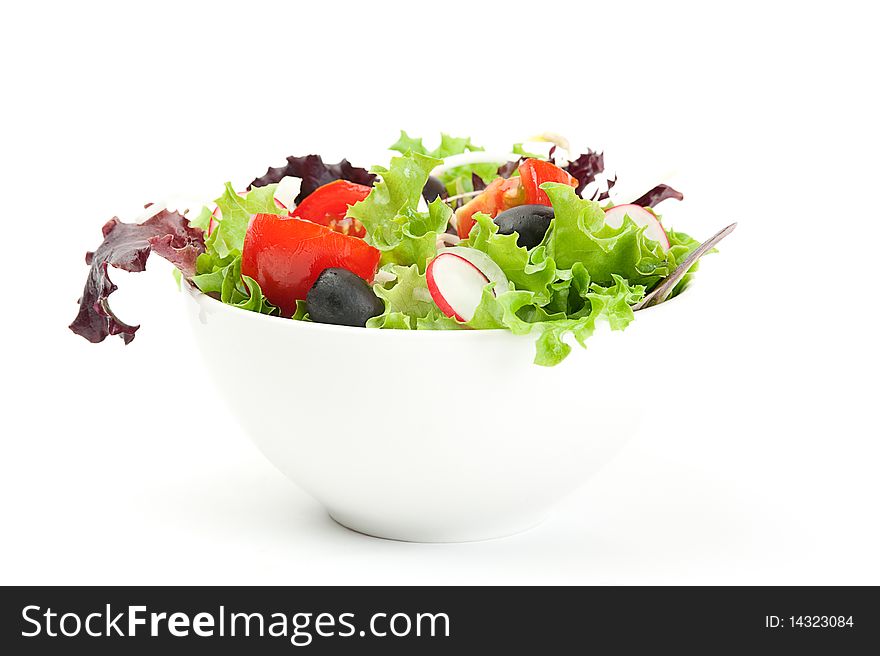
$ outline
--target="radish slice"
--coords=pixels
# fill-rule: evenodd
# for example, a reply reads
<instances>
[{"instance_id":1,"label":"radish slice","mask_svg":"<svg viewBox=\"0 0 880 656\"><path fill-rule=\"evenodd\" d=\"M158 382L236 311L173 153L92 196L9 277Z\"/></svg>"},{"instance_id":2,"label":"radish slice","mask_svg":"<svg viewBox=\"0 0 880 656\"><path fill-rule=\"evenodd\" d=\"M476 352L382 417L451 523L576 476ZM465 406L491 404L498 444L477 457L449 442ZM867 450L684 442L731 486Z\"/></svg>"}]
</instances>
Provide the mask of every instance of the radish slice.
<instances>
[{"instance_id":1,"label":"radish slice","mask_svg":"<svg viewBox=\"0 0 880 656\"><path fill-rule=\"evenodd\" d=\"M292 209L295 205L294 201L300 192L301 182L300 178L289 176L285 176L279 182L275 192L274 199L279 206L284 209Z\"/></svg>"},{"instance_id":2,"label":"radish slice","mask_svg":"<svg viewBox=\"0 0 880 656\"><path fill-rule=\"evenodd\" d=\"M500 294L509 290L509 283L507 278L502 269L485 253L474 248L459 246L439 250L437 254L449 253L465 259L475 267L491 282L495 283L493 291L496 297Z\"/></svg>"},{"instance_id":3,"label":"radish slice","mask_svg":"<svg viewBox=\"0 0 880 656\"><path fill-rule=\"evenodd\" d=\"M660 222L652 212L640 206L632 204L625 204L613 207L605 211L605 224L613 228L621 228L625 216L629 216L632 221L639 227L646 226L645 235L648 239L658 242L665 253L669 250L670 244L667 236Z\"/></svg>"},{"instance_id":4,"label":"radish slice","mask_svg":"<svg viewBox=\"0 0 880 656\"><path fill-rule=\"evenodd\" d=\"M207 236L211 235L216 225L221 214L221 212L218 206L214 205L209 222L207 229Z\"/></svg>"},{"instance_id":5,"label":"radish slice","mask_svg":"<svg viewBox=\"0 0 880 656\"><path fill-rule=\"evenodd\" d=\"M428 289L433 300L445 315L464 322L471 320L481 300L483 288L489 283L488 278L468 260L448 251L435 257L427 267L426 274Z\"/></svg>"},{"instance_id":6,"label":"radish slice","mask_svg":"<svg viewBox=\"0 0 880 656\"><path fill-rule=\"evenodd\" d=\"M488 283L494 283L493 292L496 297L509 289L509 282L502 269L486 254L481 251L467 247L454 247L440 250L438 254L429 264L426 271L427 284L431 297L445 315L463 321L470 321L481 300L483 290Z\"/></svg>"}]
</instances>

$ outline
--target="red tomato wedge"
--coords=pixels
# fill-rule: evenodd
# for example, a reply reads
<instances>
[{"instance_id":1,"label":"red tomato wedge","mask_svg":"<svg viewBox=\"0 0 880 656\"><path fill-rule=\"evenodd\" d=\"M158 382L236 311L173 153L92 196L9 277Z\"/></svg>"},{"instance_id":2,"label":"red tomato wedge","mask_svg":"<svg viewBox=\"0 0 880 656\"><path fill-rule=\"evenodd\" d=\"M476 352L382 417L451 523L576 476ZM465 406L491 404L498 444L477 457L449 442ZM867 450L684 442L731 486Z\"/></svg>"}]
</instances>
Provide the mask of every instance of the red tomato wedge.
<instances>
[{"instance_id":1,"label":"red tomato wedge","mask_svg":"<svg viewBox=\"0 0 880 656\"><path fill-rule=\"evenodd\" d=\"M358 220L345 217L348 207L366 198L373 188L343 180L337 180L320 187L310 194L296 207L291 216L303 219L326 226L337 232L358 237L364 237L366 232L362 224Z\"/></svg>"},{"instance_id":2,"label":"red tomato wedge","mask_svg":"<svg viewBox=\"0 0 880 656\"><path fill-rule=\"evenodd\" d=\"M567 172L548 161L535 159L526 159L518 168L525 192L525 204L539 204L548 206L552 205L548 196L539 186L546 182L554 182L568 184L576 188L579 182Z\"/></svg>"},{"instance_id":3,"label":"red tomato wedge","mask_svg":"<svg viewBox=\"0 0 880 656\"><path fill-rule=\"evenodd\" d=\"M492 181L483 192L461 207L455 212L457 230L460 238L466 238L475 223L473 215L479 212L484 213L494 218L499 212L524 203L524 196L520 178L514 177L508 179L498 178Z\"/></svg>"},{"instance_id":4,"label":"red tomato wedge","mask_svg":"<svg viewBox=\"0 0 880 656\"><path fill-rule=\"evenodd\" d=\"M535 159L527 159L518 166L519 176L506 179L497 179L488 185L484 191L456 211L456 221L459 237L466 238L475 223L472 217L475 213L482 212L494 218L502 211L524 204L534 204L551 205L549 198L539 186L545 182L561 182L577 188L578 181L564 170L547 161Z\"/></svg>"},{"instance_id":5,"label":"red tomato wedge","mask_svg":"<svg viewBox=\"0 0 880 656\"><path fill-rule=\"evenodd\" d=\"M255 278L269 302L280 307L284 316L291 316L296 310L296 301L305 299L308 291L323 270L332 267L345 268L367 281L372 282L381 253L361 239L336 232L325 226L296 218L288 218L270 214L256 214L248 228L242 251L242 274Z\"/></svg>"}]
</instances>

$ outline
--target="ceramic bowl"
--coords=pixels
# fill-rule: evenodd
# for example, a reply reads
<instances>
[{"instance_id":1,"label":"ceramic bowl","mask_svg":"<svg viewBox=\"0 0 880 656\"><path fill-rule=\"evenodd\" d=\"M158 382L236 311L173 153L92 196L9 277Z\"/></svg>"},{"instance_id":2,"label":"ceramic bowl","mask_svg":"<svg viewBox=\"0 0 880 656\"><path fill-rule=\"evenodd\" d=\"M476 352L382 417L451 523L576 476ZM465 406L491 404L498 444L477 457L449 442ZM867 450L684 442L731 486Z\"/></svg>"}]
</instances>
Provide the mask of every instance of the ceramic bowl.
<instances>
[{"instance_id":1,"label":"ceramic bowl","mask_svg":"<svg viewBox=\"0 0 880 656\"><path fill-rule=\"evenodd\" d=\"M641 377L656 369L644 365L663 352L683 346L688 336L676 314L689 300L690 291L670 302L642 311L625 331L611 331L601 324L585 350L575 345L570 357L552 369L533 364L535 336L516 336L506 331L406 331L365 329L303 322L257 314L223 304L189 286L184 296L195 336L222 398L266 457L291 480L313 495L338 523L365 534L408 541L431 542L471 541L513 534L541 522L559 500L585 482L621 448L656 404L651 397L655 384Z\"/></svg>"}]
</instances>

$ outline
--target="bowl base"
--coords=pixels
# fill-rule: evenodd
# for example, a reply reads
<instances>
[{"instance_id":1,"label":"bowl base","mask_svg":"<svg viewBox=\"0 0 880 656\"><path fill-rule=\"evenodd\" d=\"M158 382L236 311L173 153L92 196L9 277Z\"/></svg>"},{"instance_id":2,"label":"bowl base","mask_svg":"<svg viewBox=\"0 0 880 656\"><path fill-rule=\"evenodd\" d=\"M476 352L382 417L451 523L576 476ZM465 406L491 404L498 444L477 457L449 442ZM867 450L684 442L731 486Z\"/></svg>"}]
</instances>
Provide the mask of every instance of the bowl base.
<instances>
[{"instance_id":1,"label":"bowl base","mask_svg":"<svg viewBox=\"0 0 880 656\"><path fill-rule=\"evenodd\" d=\"M495 526L480 531L469 529L429 530L414 530L410 527L396 527L381 525L334 511L328 511L330 518L344 528L369 537L396 541L418 543L460 543L484 541L508 537L525 532L543 523L546 517L533 518L528 521L518 524L501 527Z\"/></svg>"}]
</instances>

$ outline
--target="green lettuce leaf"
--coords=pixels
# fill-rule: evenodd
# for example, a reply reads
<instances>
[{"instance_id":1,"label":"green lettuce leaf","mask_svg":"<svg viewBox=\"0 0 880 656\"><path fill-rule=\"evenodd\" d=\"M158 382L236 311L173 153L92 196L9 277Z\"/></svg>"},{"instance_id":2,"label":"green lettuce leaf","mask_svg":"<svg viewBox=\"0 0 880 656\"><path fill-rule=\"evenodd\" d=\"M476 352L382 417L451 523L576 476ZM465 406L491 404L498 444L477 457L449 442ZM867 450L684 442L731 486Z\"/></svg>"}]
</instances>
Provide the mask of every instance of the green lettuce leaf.
<instances>
[{"instance_id":1,"label":"green lettuce leaf","mask_svg":"<svg viewBox=\"0 0 880 656\"><path fill-rule=\"evenodd\" d=\"M441 133L441 141L438 147L429 151L423 144L423 138L410 137L405 131L401 130L399 139L389 148L402 154L415 153L438 159L442 159L450 156L473 151L483 151L484 149L474 144L469 137L454 137L445 133Z\"/></svg>"},{"instance_id":2,"label":"green lettuce leaf","mask_svg":"<svg viewBox=\"0 0 880 656\"><path fill-rule=\"evenodd\" d=\"M542 184L554 207L555 217L542 243L530 250L516 246L517 235L500 235L492 218L480 212L474 216L475 225L464 245L484 252L500 267L510 282L510 289L498 290L487 283L471 321L461 322L444 315L431 298L425 274L427 264L436 256L438 235L445 231L453 210L439 198L428 205L427 211L419 210L422 190L432 170L447 156L483 149L467 138L443 134L439 147L429 151L420 139L403 132L392 148L403 155L392 158L388 168L377 167L372 171L382 176L366 199L350 207L348 216L359 220L367 230L366 241L381 251L381 281L372 287L385 306L382 314L367 321L368 328L419 330L506 329L517 335L534 335L536 365L555 366L571 353L570 339L584 347L599 322L606 321L613 330L623 330L634 318L632 306L700 244L685 233L667 230L670 246L667 252L645 236L645 230L627 218L616 230L605 225L603 209L598 203L580 198L571 186L554 183ZM195 264L196 275L191 279L201 290L237 307L268 314L280 313L266 299L256 281L241 274L241 251L250 216L259 212L286 214L274 202L275 185L259 187L240 197L227 182L223 195L215 201L222 213ZM450 195L473 190L475 175L487 183L498 176L498 163L463 165L440 176ZM213 217L205 207L189 224L206 230ZM681 293L693 276L696 264L674 290L673 295ZM309 321L304 302L299 302L293 319ZM529 157L520 145L515 145L513 151Z\"/></svg>"},{"instance_id":3,"label":"green lettuce leaf","mask_svg":"<svg viewBox=\"0 0 880 656\"><path fill-rule=\"evenodd\" d=\"M685 259L694 250L699 247L700 242L683 232L671 230L665 230L670 243L670 249L667 254L670 261L675 263L673 268ZM678 284L677 284L668 298L675 297L687 288L699 267L700 261L698 260L688 271ZM714 248L709 253L717 252Z\"/></svg>"},{"instance_id":4,"label":"green lettuce leaf","mask_svg":"<svg viewBox=\"0 0 880 656\"><path fill-rule=\"evenodd\" d=\"M581 262L577 262L569 269L557 270L557 279L550 285L551 299L542 309L549 314L563 314L567 316L576 314L584 307L592 282L589 273Z\"/></svg>"},{"instance_id":5,"label":"green lettuce leaf","mask_svg":"<svg viewBox=\"0 0 880 656\"><path fill-rule=\"evenodd\" d=\"M292 317L293 320L310 321L307 310L307 306L306 301L297 299L296 302L296 310Z\"/></svg>"},{"instance_id":6,"label":"green lettuce leaf","mask_svg":"<svg viewBox=\"0 0 880 656\"><path fill-rule=\"evenodd\" d=\"M441 133L441 142L439 146L430 153L431 156L440 159L466 152L483 151L483 148L474 144L469 137L453 137L445 133Z\"/></svg>"},{"instance_id":7,"label":"green lettuce leaf","mask_svg":"<svg viewBox=\"0 0 880 656\"><path fill-rule=\"evenodd\" d=\"M241 275L241 255L231 255L224 259L216 259L212 261L203 260L201 264L203 269L211 269L192 277L192 281L202 292L215 295L224 303L248 310L264 314L280 315L279 309L270 303L263 294L259 285L253 278Z\"/></svg>"},{"instance_id":8,"label":"green lettuce leaf","mask_svg":"<svg viewBox=\"0 0 880 656\"><path fill-rule=\"evenodd\" d=\"M476 224L463 244L484 252L497 264L517 289L531 291L536 294L536 303L543 304L549 301L551 295L549 287L556 278L556 266L554 260L546 254L546 249L542 246L538 246L530 253L526 248L517 246L517 234L497 235L498 227L490 217L483 213L476 213L474 217Z\"/></svg>"},{"instance_id":9,"label":"green lettuce leaf","mask_svg":"<svg viewBox=\"0 0 880 656\"><path fill-rule=\"evenodd\" d=\"M212 212L207 206L203 206L197 216L189 221L190 226L199 228L206 232L207 232L212 218Z\"/></svg>"},{"instance_id":10,"label":"green lettuce leaf","mask_svg":"<svg viewBox=\"0 0 880 656\"><path fill-rule=\"evenodd\" d=\"M424 155L429 155L429 151L423 144L423 138L410 137L404 130L400 130L400 135L397 141L389 147L389 150L397 151L402 155L406 155L410 153L416 153Z\"/></svg>"},{"instance_id":11,"label":"green lettuce leaf","mask_svg":"<svg viewBox=\"0 0 880 656\"><path fill-rule=\"evenodd\" d=\"M493 180L499 177L498 170L502 163L497 162L475 163L463 165L446 170L439 177L446 189L449 197L474 191L474 175L481 179L484 185L488 185Z\"/></svg>"},{"instance_id":12,"label":"green lettuce leaf","mask_svg":"<svg viewBox=\"0 0 880 656\"><path fill-rule=\"evenodd\" d=\"M351 206L347 215L359 220L367 230L367 241L380 249L400 242L403 227L415 217L422 189L431 170L440 163L439 160L416 153L411 153L405 156L392 158L389 168L374 167L373 171L381 175L382 179L376 184L367 198Z\"/></svg>"},{"instance_id":13,"label":"green lettuce leaf","mask_svg":"<svg viewBox=\"0 0 880 656\"><path fill-rule=\"evenodd\" d=\"M191 279L202 292L214 295L224 303L263 314L280 315L280 310L269 302L255 280L241 274L241 251L251 215L259 213L286 214L285 210L279 208L274 201L275 184L253 189L243 196L237 194L227 181L223 194L215 200L223 218L213 217L215 224L212 234L206 239L206 252L199 255L196 261L196 274ZM206 207L190 224L205 229L213 216Z\"/></svg>"},{"instance_id":14,"label":"green lettuce leaf","mask_svg":"<svg viewBox=\"0 0 880 656\"><path fill-rule=\"evenodd\" d=\"M578 263L565 277L556 282L567 287L568 295L579 299L577 312L551 312L537 303L537 294L526 290L513 290L494 296L491 283L484 288L482 297L472 320L464 324L455 321L456 326L477 329L494 329L503 328L520 335L537 333L535 364L553 367L567 357L572 348L564 340L565 335L571 333L582 348L595 330L598 320L607 321L613 330L622 330L634 319L632 306L644 297L645 286L631 284L615 274L609 287L591 283L585 268Z\"/></svg>"},{"instance_id":15,"label":"green lettuce leaf","mask_svg":"<svg viewBox=\"0 0 880 656\"><path fill-rule=\"evenodd\" d=\"M243 196L236 193L228 181L223 194L214 201L220 210L221 218L215 218L216 226L206 241L207 252L223 258L236 253L240 254L250 218L253 214L262 213L285 215L287 211L278 207L274 200L274 196L277 184L254 188Z\"/></svg>"},{"instance_id":16,"label":"green lettuce leaf","mask_svg":"<svg viewBox=\"0 0 880 656\"><path fill-rule=\"evenodd\" d=\"M401 229L401 239L397 244L383 251L380 260L382 265L391 263L405 266L416 264L420 271L424 272L429 261L436 255L438 235L445 231L453 210L440 199L436 199L429 204L429 211L414 213L411 218Z\"/></svg>"},{"instance_id":17,"label":"green lettuce leaf","mask_svg":"<svg viewBox=\"0 0 880 656\"><path fill-rule=\"evenodd\" d=\"M547 249L559 267L569 268L579 261L583 264L594 281L600 284L612 284L615 275L622 276L633 284L643 285L650 288L674 269L676 262L675 257L663 252L661 245L645 237L645 228L638 226L627 217L619 228L613 228L605 224L603 210L597 202L579 198L572 187L559 183L545 183L540 186L548 195L554 208L555 217L548 233Z\"/></svg>"},{"instance_id":18,"label":"green lettuce leaf","mask_svg":"<svg viewBox=\"0 0 880 656\"><path fill-rule=\"evenodd\" d=\"M522 142L513 144L511 152L526 158L547 159L547 155L543 154L526 151Z\"/></svg>"},{"instance_id":19,"label":"green lettuce leaf","mask_svg":"<svg viewBox=\"0 0 880 656\"><path fill-rule=\"evenodd\" d=\"M456 320L443 314L439 309L435 307L424 317L419 317L415 319L416 328L420 330L462 330L468 327Z\"/></svg>"},{"instance_id":20,"label":"green lettuce leaf","mask_svg":"<svg viewBox=\"0 0 880 656\"><path fill-rule=\"evenodd\" d=\"M422 189L432 169L439 164L439 160L420 154L411 152L405 156L393 158L388 169L378 168L373 169L383 177L375 186L368 197L349 208L348 216L358 219L366 227L366 241L381 251L380 264L417 265L420 271L424 271L427 263L436 254L436 241L438 233L444 232L452 212L448 205L438 199L430 204L428 212L419 212L418 207Z\"/></svg>"},{"instance_id":21,"label":"green lettuce leaf","mask_svg":"<svg viewBox=\"0 0 880 656\"><path fill-rule=\"evenodd\" d=\"M382 272L395 276L391 281L381 284L377 283L373 287L375 294L385 302L385 312L368 320L367 327L406 329L415 329L419 327L416 320L429 318L437 308L430 296L425 275L417 265L403 266L395 264L390 264L382 267Z\"/></svg>"},{"instance_id":22,"label":"green lettuce leaf","mask_svg":"<svg viewBox=\"0 0 880 656\"><path fill-rule=\"evenodd\" d=\"M562 339L570 332L581 347L586 347L586 341L595 331L597 321L601 319L608 322L612 330L622 330L633 320L634 314L631 306L643 298L646 289L640 285L631 286L623 278L615 274L612 285L605 287L592 283L589 292L585 294L586 305L571 318L549 321L538 324L540 335L536 343L536 352L535 363L544 366L554 366L563 360L571 352L571 347Z\"/></svg>"},{"instance_id":23,"label":"green lettuce leaf","mask_svg":"<svg viewBox=\"0 0 880 656\"><path fill-rule=\"evenodd\" d=\"M441 141L438 147L430 151L423 145L423 139L409 136L405 131L401 130L400 138L389 148L405 155L409 153L416 153L439 159L468 152L483 151L482 147L475 145L469 137L454 137L445 133L441 133ZM448 195L452 196L473 191L473 175L477 175L486 185L498 176L499 163L477 163L464 165L444 171L439 177L447 191Z\"/></svg>"}]
</instances>

